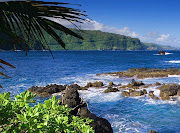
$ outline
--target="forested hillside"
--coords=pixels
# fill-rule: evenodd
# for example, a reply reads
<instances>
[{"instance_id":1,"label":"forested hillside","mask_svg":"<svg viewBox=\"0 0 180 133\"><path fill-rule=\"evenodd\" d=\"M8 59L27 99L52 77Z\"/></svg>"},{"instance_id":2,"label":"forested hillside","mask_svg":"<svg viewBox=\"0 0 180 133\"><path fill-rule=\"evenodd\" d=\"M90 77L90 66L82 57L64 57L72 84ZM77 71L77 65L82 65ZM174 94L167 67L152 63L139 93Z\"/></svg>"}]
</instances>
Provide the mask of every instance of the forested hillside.
<instances>
[{"instance_id":1,"label":"forested hillside","mask_svg":"<svg viewBox=\"0 0 180 133\"><path fill-rule=\"evenodd\" d=\"M85 30L79 31L75 29L72 29L73 31L77 33L85 39L82 40L77 38L66 34L61 32L57 32L57 33L62 39L65 42L67 51L68 50L172 50L176 49L169 46L157 45L158 44L148 43L143 43L137 38L130 38L132 37L122 35L104 32L99 31ZM46 34L45 37L49 45L51 50L64 50L54 39ZM7 50L11 50L12 48L10 44L5 44L4 47L0 47L0 49ZM36 45L31 48L31 49L35 50L39 50L42 48L36 47L40 45ZM17 47L17 49L21 49L19 48Z\"/></svg>"},{"instance_id":2,"label":"forested hillside","mask_svg":"<svg viewBox=\"0 0 180 133\"><path fill-rule=\"evenodd\" d=\"M136 38L132 38L127 36L110 33L100 32L102 31L96 31L84 30L81 32L73 29L73 30L84 38L84 40L78 39L69 35L63 34L59 32L58 34L59 34L66 44L66 49L69 50L143 50L143 45L140 41L140 40ZM50 37L46 37L48 40L48 44L49 44L51 49L55 50L59 49L57 50L63 49L62 47L58 46L56 42L51 38Z\"/></svg>"}]
</instances>

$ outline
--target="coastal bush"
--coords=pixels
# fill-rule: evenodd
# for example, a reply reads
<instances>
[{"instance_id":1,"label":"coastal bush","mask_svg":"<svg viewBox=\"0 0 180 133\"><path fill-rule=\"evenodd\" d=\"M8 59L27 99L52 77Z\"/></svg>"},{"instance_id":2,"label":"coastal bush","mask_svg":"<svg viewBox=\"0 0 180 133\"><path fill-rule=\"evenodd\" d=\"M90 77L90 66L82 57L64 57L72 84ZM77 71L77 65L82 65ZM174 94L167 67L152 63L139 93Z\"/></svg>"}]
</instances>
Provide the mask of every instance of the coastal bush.
<instances>
[{"instance_id":1,"label":"coastal bush","mask_svg":"<svg viewBox=\"0 0 180 133\"><path fill-rule=\"evenodd\" d=\"M38 103L34 106L30 106L30 104L37 102L36 101L32 99L36 96L32 95L30 91L25 91L25 92L18 95L13 98L10 97L10 92L4 93L6 92L0 93L0 132L9 133L11 132L16 133L26 133L24 132L33 133L31 132L38 133L50 133L48 132L54 133L58 132L69 133L94 133L93 129L89 125L89 123L93 121L89 119L84 119L80 117L71 115L70 113L71 109L66 106L63 106L58 104L58 100L55 99L55 96L48 100L44 101L44 103Z\"/></svg>"}]
</instances>

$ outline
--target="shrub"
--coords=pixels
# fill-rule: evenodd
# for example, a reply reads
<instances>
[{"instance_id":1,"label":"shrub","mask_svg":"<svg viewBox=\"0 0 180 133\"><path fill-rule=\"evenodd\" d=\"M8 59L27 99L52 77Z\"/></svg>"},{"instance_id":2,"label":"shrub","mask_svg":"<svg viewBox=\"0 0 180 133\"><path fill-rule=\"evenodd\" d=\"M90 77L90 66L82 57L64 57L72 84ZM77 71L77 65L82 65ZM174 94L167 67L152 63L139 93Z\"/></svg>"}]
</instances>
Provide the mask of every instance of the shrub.
<instances>
[{"instance_id":1,"label":"shrub","mask_svg":"<svg viewBox=\"0 0 180 133\"><path fill-rule=\"evenodd\" d=\"M24 92L19 95L15 96L14 100L13 101L10 97L10 92L6 93L5 92L1 93L0 94L0 132L9 133L9 132L18 133L26 133L24 132L33 133L55 133L60 132L64 133L68 132L77 133L94 133L93 129L89 125L89 123L93 121L89 119L84 119L80 117L71 115L70 113L71 109L66 106L59 105L57 100L56 100L54 95L51 99L47 100L42 104L38 103L32 107L29 103L35 103L36 101L32 99L36 96L34 95L33 95L28 91Z\"/></svg>"}]
</instances>

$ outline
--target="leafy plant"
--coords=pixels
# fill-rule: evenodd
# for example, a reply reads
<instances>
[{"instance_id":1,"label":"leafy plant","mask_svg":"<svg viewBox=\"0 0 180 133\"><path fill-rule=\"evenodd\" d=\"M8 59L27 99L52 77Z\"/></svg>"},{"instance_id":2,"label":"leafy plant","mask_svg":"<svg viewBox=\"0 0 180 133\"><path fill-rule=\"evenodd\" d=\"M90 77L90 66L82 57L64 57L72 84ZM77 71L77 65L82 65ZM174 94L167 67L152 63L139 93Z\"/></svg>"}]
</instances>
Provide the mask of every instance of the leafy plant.
<instances>
[{"instance_id":1,"label":"leafy plant","mask_svg":"<svg viewBox=\"0 0 180 133\"><path fill-rule=\"evenodd\" d=\"M29 103L35 102L32 98L36 97L29 92L27 91L23 93L14 97L16 98L13 101L10 97L10 92L0 94L0 132L9 133L7 132L22 133L26 133L24 132L33 133L31 132L40 133L50 133L48 132L54 133L58 132L69 133L94 133L93 129L89 125L89 123L93 121L89 119L84 119L77 116L72 116L70 113L71 109L70 109L66 106L62 106L58 104L58 102L55 98L55 96L52 97L52 99L47 100L42 104L38 103L33 107L30 106Z\"/></svg>"}]
</instances>

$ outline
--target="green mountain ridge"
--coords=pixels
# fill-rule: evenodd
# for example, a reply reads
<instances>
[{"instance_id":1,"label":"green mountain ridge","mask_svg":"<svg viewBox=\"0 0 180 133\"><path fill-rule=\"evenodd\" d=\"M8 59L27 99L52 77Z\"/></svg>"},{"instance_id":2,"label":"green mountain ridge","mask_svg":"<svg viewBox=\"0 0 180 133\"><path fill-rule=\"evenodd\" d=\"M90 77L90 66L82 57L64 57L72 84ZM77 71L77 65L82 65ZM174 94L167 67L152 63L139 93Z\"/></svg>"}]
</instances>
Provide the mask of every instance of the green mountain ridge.
<instances>
[{"instance_id":1,"label":"green mountain ridge","mask_svg":"<svg viewBox=\"0 0 180 133\"><path fill-rule=\"evenodd\" d=\"M75 29L70 29L84 38L83 39L83 40L77 38L58 31L56 32L65 43L66 45L66 50L176 50L179 48L173 48L175 47L161 45L150 43L145 43L141 42L138 38L133 38L128 36L117 34L99 31L97 30L84 30L80 31ZM45 37L49 46L51 50L64 50L52 37L47 34L45 34ZM10 44L6 44L4 48L0 47L0 49L7 50L11 50L12 48ZM42 48L37 47L37 44L30 49L36 50L40 50ZM19 49L21 49L17 47L17 51Z\"/></svg>"},{"instance_id":2,"label":"green mountain ridge","mask_svg":"<svg viewBox=\"0 0 180 133\"><path fill-rule=\"evenodd\" d=\"M75 29L72 29L73 31L77 33L85 39L83 40L79 39L69 35L64 34L59 32L58 34L66 44L66 49L69 50L176 50L179 48L176 48L169 46L160 45L152 43L145 43L141 42L138 38L133 38L128 36L117 34L99 31L97 30L85 30L79 31ZM51 37L45 37L48 38L48 43L52 51L53 50L64 50L61 46L56 43Z\"/></svg>"}]
</instances>

